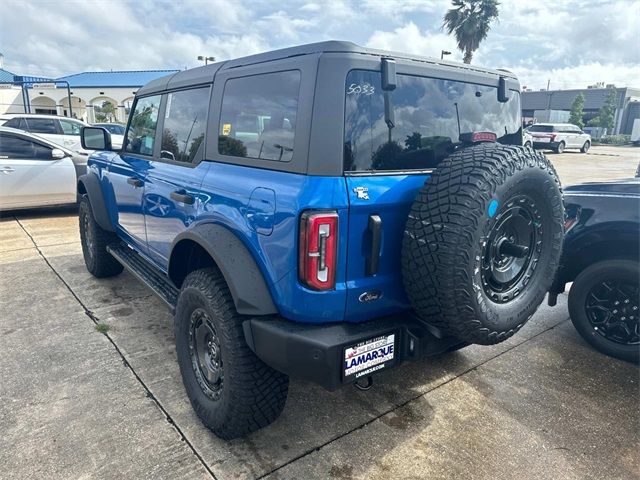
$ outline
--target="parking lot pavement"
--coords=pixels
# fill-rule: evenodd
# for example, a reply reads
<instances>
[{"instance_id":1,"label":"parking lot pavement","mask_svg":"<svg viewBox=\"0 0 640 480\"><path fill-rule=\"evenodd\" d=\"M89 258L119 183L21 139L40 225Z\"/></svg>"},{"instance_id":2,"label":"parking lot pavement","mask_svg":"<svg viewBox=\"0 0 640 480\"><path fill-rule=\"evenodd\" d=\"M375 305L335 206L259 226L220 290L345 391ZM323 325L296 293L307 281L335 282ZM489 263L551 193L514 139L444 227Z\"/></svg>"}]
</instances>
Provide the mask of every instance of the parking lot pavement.
<instances>
[{"instance_id":1,"label":"parking lot pavement","mask_svg":"<svg viewBox=\"0 0 640 480\"><path fill-rule=\"evenodd\" d=\"M348 386L332 393L294 378L284 413L274 424L241 440L223 442L202 426L192 410L181 383L173 345L172 318L162 303L126 273L111 279L96 280L86 272L79 243L76 211L26 213L0 220L0 429L0 477L96 478L191 477L214 476L219 479L269 477L280 478L630 478L639 472L638 367L602 356L585 345L567 320L566 297L561 295L557 308L543 306L517 336L493 347L475 346L380 374L373 389L365 393ZM552 157L564 183L574 183L583 172L564 164L576 161L570 153ZM597 155L592 155L617 166L617 177L632 176L635 151L630 149L622 158ZM583 160L593 180L599 171L590 154ZM106 335L95 331L96 322L108 326Z\"/></svg>"},{"instance_id":2,"label":"parking lot pavement","mask_svg":"<svg viewBox=\"0 0 640 480\"><path fill-rule=\"evenodd\" d=\"M558 155L551 151L544 151L554 164L563 185L567 185L602 180L612 180L633 177L640 161L640 148L627 146L622 147L614 146L593 146L586 155L577 151L570 150Z\"/></svg>"}]
</instances>

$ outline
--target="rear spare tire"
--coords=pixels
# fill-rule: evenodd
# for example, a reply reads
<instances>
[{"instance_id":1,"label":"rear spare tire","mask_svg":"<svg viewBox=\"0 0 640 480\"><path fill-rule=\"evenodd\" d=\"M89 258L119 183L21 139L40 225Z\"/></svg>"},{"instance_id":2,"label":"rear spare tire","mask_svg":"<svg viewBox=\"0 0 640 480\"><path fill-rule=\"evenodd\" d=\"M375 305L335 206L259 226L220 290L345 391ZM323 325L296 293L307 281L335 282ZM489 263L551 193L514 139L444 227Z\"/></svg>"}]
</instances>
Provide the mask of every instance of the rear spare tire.
<instances>
[{"instance_id":1,"label":"rear spare tire","mask_svg":"<svg viewBox=\"0 0 640 480\"><path fill-rule=\"evenodd\" d=\"M542 301L554 278L562 250L564 211L560 183L553 167L544 154L523 147L484 143L457 151L442 162L419 192L410 211L405 231L402 250L402 268L405 290L416 313L429 323L469 343L492 344L505 340L519 330L533 314Z\"/></svg>"}]
</instances>

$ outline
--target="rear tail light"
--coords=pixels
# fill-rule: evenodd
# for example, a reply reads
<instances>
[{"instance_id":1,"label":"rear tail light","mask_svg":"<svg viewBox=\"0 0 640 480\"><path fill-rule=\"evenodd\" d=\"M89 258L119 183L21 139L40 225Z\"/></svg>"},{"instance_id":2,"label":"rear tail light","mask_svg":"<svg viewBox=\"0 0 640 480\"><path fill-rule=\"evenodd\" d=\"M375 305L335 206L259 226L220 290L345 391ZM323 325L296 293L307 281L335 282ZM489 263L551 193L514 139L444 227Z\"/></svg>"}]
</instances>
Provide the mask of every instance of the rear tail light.
<instances>
[{"instance_id":1,"label":"rear tail light","mask_svg":"<svg viewBox=\"0 0 640 480\"><path fill-rule=\"evenodd\" d=\"M335 275L337 255L338 215L336 211L303 212L300 223L299 254L299 275L300 281L313 289L320 290L329 290L335 288Z\"/></svg>"},{"instance_id":2,"label":"rear tail light","mask_svg":"<svg viewBox=\"0 0 640 480\"><path fill-rule=\"evenodd\" d=\"M460 135L460 141L465 142L473 143L484 142L497 142L497 135L492 132L472 132L470 133L464 133Z\"/></svg>"},{"instance_id":3,"label":"rear tail light","mask_svg":"<svg viewBox=\"0 0 640 480\"><path fill-rule=\"evenodd\" d=\"M551 142L555 141L556 135L557 134L551 134L549 135L550 139Z\"/></svg>"}]
</instances>

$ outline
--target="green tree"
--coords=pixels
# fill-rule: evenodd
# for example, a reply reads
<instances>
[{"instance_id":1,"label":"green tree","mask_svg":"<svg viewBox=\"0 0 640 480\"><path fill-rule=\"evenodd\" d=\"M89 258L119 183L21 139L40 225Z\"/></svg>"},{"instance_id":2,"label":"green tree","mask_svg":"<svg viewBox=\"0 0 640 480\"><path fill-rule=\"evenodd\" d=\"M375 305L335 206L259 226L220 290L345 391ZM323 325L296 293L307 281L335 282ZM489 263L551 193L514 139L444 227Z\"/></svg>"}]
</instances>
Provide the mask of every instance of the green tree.
<instances>
[{"instance_id":1,"label":"green tree","mask_svg":"<svg viewBox=\"0 0 640 480\"><path fill-rule=\"evenodd\" d=\"M611 89L606 98L603 106L599 109L597 117L598 119L598 126L607 129L607 134L612 134L616 123L614 121L618 97L618 93L616 89Z\"/></svg>"},{"instance_id":2,"label":"green tree","mask_svg":"<svg viewBox=\"0 0 640 480\"><path fill-rule=\"evenodd\" d=\"M454 34L457 42L458 49L464 53L464 63L470 64L474 53L478 49L481 42L486 38L489 31L491 22L498 17L498 8L499 2L496 0L452 0L453 8L448 10L443 19L443 28L446 28L448 34Z\"/></svg>"},{"instance_id":3,"label":"green tree","mask_svg":"<svg viewBox=\"0 0 640 480\"><path fill-rule=\"evenodd\" d=\"M579 127L582 129L584 127L583 116L584 101L585 101L583 93L579 93L575 98L571 106L569 121L570 123Z\"/></svg>"}]
</instances>

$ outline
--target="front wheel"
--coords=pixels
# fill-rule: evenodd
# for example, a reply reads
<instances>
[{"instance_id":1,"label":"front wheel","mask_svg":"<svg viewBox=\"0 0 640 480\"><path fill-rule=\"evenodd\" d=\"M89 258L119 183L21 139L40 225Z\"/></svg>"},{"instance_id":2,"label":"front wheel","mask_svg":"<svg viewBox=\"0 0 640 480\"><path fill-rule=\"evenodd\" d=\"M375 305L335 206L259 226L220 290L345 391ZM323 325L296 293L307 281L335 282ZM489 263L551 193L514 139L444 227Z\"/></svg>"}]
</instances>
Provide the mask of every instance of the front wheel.
<instances>
[{"instance_id":1,"label":"front wheel","mask_svg":"<svg viewBox=\"0 0 640 480\"><path fill-rule=\"evenodd\" d=\"M119 241L115 233L105 230L98 225L94 217L90 202L87 195L83 195L80 199L79 214L79 224L81 244L86 267L89 272L94 276L100 278L108 277L117 275L123 271L123 266L114 258L109 253L106 248L109 244Z\"/></svg>"},{"instance_id":2,"label":"front wheel","mask_svg":"<svg viewBox=\"0 0 640 480\"><path fill-rule=\"evenodd\" d=\"M210 268L193 271L187 276L182 286L176 308L174 329L178 361L187 394L196 413L204 424L222 439L231 439L243 436L273 422L283 410L288 392L288 377L263 363L247 345L242 328L243 317L237 313L228 286L219 270Z\"/></svg>"},{"instance_id":3,"label":"front wheel","mask_svg":"<svg viewBox=\"0 0 640 480\"><path fill-rule=\"evenodd\" d=\"M564 141L561 141L556 148L556 152L559 154L562 154L564 151L566 146Z\"/></svg>"},{"instance_id":4,"label":"front wheel","mask_svg":"<svg viewBox=\"0 0 640 480\"><path fill-rule=\"evenodd\" d=\"M581 148L581 152L583 153L587 153L590 147L590 142L588 141L587 140Z\"/></svg>"},{"instance_id":5,"label":"front wheel","mask_svg":"<svg viewBox=\"0 0 640 480\"><path fill-rule=\"evenodd\" d=\"M571 286L568 302L571 320L579 334L595 348L605 354L628 361L637 363L640 359L640 332L639 289L640 267L638 263L632 260L617 259L597 262L580 273Z\"/></svg>"}]
</instances>

